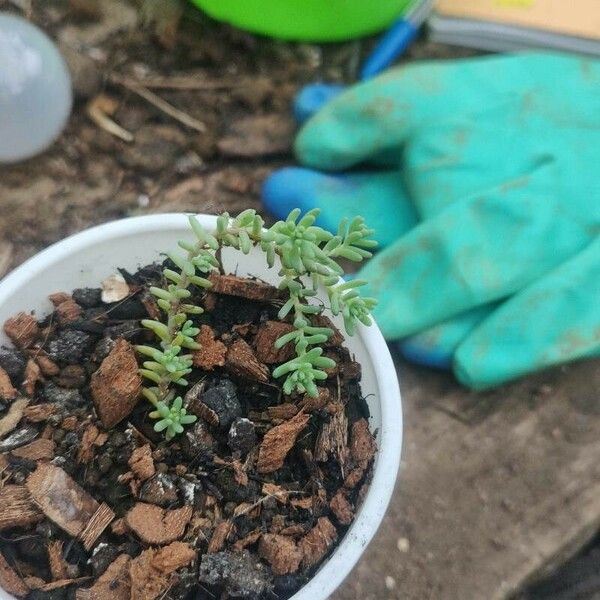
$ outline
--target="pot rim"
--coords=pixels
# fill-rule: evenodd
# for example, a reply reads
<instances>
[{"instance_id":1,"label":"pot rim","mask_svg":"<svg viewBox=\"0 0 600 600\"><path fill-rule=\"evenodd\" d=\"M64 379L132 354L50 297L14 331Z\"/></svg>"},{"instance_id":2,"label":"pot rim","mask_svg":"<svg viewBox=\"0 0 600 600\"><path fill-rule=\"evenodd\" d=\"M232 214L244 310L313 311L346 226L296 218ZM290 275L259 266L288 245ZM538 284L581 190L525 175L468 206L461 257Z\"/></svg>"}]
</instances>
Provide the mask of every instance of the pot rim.
<instances>
[{"instance_id":1,"label":"pot rim","mask_svg":"<svg viewBox=\"0 0 600 600\"><path fill-rule=\"evenodd\" d=\"M356 334L365 346L371 358L380 393L378 398L381 409L381 426L378 453L369 490L352 525L334 552L314 575L290 600L314 600L318 598L326 598L336 590L354 567L378 529L384 516L392 494L400 464L402 444L402 409L399 385L395 367L387 345L376 323L370 327L358 326ZM29 259L0 281L0 305L12 294L31 279L43 276L47 268L84 248L95 244L125 237L133 232L150 234L154 232L187 227L187 213L165 213L160 214L131 217L99 225L75 234L55 243ZM215 228L217 218L212 215L196 214L203 226ZM0 599L12 598L0 589Z\"/></svg>"}]
</instances>

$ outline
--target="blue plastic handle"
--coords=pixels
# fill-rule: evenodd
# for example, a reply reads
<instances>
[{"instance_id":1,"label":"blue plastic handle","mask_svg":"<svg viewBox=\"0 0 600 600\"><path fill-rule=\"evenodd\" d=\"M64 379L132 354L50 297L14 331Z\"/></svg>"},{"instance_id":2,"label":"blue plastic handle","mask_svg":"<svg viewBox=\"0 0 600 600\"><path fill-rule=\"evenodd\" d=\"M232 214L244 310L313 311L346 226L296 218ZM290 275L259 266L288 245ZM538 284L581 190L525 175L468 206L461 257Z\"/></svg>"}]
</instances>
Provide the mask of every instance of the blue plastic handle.
<instances>
[{"instance_id":1,"label":"blue plastic handle","mask_svg":"<svg viewBox=\"0 0 600 600\"><path fill-rule=\"evenodd\" d=\"M365 62L361 70L360 75L361 79L368 79L380 73L391 65L400 54L410 45L417 35L417 27L409 21L401 19L392 26L381 39L375 49Z\"/></svg>"}]
</instances>

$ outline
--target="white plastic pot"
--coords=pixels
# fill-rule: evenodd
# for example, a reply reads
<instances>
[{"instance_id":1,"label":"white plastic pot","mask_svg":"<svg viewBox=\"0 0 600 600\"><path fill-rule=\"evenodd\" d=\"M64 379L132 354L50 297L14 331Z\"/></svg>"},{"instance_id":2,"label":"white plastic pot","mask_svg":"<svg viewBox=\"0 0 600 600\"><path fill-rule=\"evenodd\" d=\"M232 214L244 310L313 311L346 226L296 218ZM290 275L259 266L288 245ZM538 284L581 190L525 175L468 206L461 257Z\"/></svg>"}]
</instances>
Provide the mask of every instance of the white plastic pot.
<instances>
[{"instance_id":1,"label":"white plastic pot","mask_svg":"<svg viewBox=\"0 0 600 600\"><path fill-rule=\"evenodd\" d=\"M0 324L19 311L33 311L40 316L47 314L53 309L47 297L50 293L82 287L98 287L100 282L121 267L132 270L160 259L161 252L176 248L178 239L193 239L186 216L181 214L165 214L130 218L113 222L90 229L59 242L30 259L0 282ZM347 346L362 366L362 389L371 410L370 427L376 434L378 449L371 486L352 526L333 554L310 581L293 596L293 600L324 600L338 588L360 557L377 530L390 500L399 466L402 440L402 423L401 400L395 368L385 342L377 326L361 327L355 336L346 340ZM258 250L247 256L226 249L223 256L226 271L244 275L253 275L274 283L277 279L277 269L267 269L263 255ZM216 217L202 215L198 218L207 229L215 228ZM0 346L10 342L0 329ZM0 599L10 599L10 595L0 589Z\"/></svg>"}]
</instances>

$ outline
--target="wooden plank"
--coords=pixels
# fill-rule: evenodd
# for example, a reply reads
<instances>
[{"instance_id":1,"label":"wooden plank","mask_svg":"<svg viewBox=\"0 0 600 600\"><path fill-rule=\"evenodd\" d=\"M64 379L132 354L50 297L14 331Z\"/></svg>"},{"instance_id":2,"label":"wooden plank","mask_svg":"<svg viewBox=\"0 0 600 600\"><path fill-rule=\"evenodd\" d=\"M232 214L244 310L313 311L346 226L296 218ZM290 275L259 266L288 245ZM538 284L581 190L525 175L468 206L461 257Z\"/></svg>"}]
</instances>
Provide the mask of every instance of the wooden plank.
<instances>
[{"instance_id":1,"label":"wooden plank","mask_svg":"<svg viewBox=\"0 0 600 600\"><path fill-rule=\"evenodd\" d=\"M600 524L600 361L594 360L556 369L490 392L478 394L461 389L450 376L405 365L399 367L405 412L405 437L402 471L386 521L356 569L333 598L337 600L396 598L406 600L505 600L534 578L560 564L590 539Z\"/></svg>"}]
</instances>

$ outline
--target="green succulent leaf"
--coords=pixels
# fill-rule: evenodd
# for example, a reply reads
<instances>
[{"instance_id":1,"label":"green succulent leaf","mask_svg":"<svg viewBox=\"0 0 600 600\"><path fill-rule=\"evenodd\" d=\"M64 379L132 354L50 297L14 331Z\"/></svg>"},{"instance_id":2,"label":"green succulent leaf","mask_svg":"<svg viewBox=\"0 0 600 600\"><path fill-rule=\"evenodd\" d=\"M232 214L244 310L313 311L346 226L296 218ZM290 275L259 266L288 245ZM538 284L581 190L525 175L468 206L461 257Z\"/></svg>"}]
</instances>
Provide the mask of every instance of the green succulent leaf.
<instances>
[{"instance_id":1,"label":"green succulent leaf","mask_svg":"<svg viewBox=\"0 0 600 600\"><path fill-rule=\"evenodd\" d=\"M186 410L183 406L183 399L179 396L173 400L170 406L165 402L161 401L156 404L156 411L151 412L149 415L152 419L158 419L154 426L154 430L158 432L165 432L165 437L168 441L185 430L183 425L188 425L194 423L198 418L194 415L188 415Z\"/></svg>"}]
</instances>

